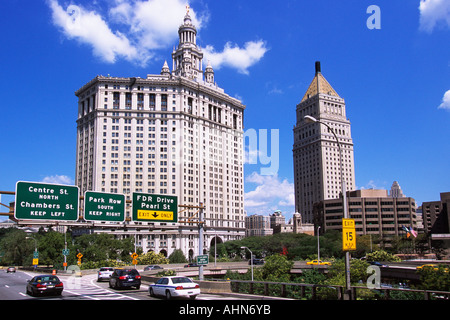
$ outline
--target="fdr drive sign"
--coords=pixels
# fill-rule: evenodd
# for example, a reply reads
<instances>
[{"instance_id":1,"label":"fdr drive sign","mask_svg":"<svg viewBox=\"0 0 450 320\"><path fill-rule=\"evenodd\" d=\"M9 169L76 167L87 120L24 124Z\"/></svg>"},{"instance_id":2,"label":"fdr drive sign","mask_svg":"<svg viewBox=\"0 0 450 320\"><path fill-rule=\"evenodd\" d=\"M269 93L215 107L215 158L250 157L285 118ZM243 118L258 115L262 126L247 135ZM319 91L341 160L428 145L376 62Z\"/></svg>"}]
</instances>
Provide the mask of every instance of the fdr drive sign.
<instances>
[{"instance_id":1,"label":"fdr drive sign","mask_svg":"<svg viewBox=\"0 0 450 320\"><path fill-rule=\"evenodd\" d=\"M21 220L45 220L68 221L76 221L78 218L79 196L79 188L75 186L28 182L17 182L16 187L15 212L15 218Z\"/></svg>"},{"instance_id":2,"label":"fdr drive sign","mask_svg":"<svg viewBox=\"0 0 450 320\"><path fill-rule=\"evenodd\" d=\"M84 218L89 221L110 221L121 222L125 221L125 196L122 194L113 194L96 192L86 191L84 198Z\"/></svg>"},{"instance_id":3,"label":"fdr drive sign","mask_svg":"<svg viewBox=\"0 0 450 320\"><path fill-rule=\"evenodd\" d=\"M132 208L132 215L133 221L160 222L177 222L178 215L178 211L177 197L175 196L160 195L136 193L133 193Z\"/></svg>"}]
</instances>

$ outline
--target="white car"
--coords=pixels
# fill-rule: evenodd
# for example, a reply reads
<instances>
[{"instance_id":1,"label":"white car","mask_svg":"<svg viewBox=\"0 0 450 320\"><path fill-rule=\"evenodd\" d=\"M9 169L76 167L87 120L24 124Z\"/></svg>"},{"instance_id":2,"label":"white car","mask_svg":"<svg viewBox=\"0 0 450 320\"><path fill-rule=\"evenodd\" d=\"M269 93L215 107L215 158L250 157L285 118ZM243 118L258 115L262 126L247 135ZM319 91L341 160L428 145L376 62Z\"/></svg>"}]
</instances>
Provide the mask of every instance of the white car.
<instances>
[{"instance_id":1,"label":"white car","mask_svg":"<svg viewBox=\"0 0 450 320\"><path fill-rule=\"evenodd\" d=\"M110 281L109 280L114 271L114 268L110 267L101 267L99 271L98 272L98 276L97 280L98 282L104 280Z\"/></svg>"},{"instance_id":2,"label":"white car","mask_svg":"<svg viewBox=\"0 0 450 320\"><path fill-rule=\"evenodd\" d=\"M182 276L169 276L160 278L156 283L149 286L149 294L152 296L160 295L166 297L166 299L170 299L173 297L188 297L191 299L195 299L200 293L200 288L199 284L193 282L190 278Z\"/></svg>"}]
</instances>

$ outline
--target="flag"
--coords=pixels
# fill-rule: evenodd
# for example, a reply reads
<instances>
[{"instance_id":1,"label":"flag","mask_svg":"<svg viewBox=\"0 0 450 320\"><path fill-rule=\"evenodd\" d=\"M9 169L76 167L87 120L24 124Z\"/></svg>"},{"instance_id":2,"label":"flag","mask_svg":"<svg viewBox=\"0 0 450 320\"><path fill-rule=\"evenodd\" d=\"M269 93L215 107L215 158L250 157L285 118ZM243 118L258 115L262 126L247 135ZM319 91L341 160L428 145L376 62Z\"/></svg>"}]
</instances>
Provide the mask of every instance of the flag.
<instances>
[{"instance_id":1,"label":"flag","mask_svg":"<svg viewBox=\"0 0 450 320\"><path fill-rule=\"evenodd\" d=\"M411 227L410 226L410 230L412 234L416 239L417 236L417 232Z\"/></svg>"},{"instance_id":2,"label":"flag","mask_svg":"<svg viewBox=\"0 0 450 320\"><path fill-rule=\"evenodd\" d=\"M403 230L408 234L406 234L407 238L409 238L411 234L409 229L407 229L409 228L403 225L402 226Z\"/></svg>"}]
</instances>

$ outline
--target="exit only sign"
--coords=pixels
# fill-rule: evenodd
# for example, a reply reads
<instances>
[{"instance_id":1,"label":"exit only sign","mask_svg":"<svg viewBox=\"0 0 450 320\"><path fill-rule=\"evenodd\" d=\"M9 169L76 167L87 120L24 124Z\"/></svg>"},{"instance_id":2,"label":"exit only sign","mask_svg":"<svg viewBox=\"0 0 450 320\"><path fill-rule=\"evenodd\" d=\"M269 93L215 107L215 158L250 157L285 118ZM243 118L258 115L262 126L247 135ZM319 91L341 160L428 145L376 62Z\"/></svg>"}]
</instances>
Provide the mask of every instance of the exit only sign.
<instances>
[{"instance_id":1,"label":"exit only sign","mask_svg":"<svg viewBox=\"0 0 450 320\"><path fill-rule=\"evenodd\" d=\"M178 210L177 197L175 196L159 195L155 194L133 193L132 204L132 215L133 221L163 222L178 222Z\"/></svg>"}]
</instances>

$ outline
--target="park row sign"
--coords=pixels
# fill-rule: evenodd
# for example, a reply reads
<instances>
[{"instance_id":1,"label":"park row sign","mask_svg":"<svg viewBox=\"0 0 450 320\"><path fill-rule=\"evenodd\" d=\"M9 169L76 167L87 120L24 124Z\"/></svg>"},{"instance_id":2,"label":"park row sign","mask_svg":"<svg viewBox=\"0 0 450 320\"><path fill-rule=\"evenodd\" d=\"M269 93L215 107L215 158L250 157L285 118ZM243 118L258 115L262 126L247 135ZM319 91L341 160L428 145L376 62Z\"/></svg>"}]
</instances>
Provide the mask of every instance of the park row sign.
<instances>
[{"instance_id":1,"label":"park row sign","mask_svg":"<svg viewBox=\"0 0 450 320\"><path fill-rule=\"evenodd\" d=\"M16 185L15 218L19 220L71 221L77 221L79 217L79 209L80 205L79 188L75 186L41 183L27 182L19 181ZM173 196L133 193L133 199L132 204L133 212L132 217L133 221L162 222L177 222L177 197ZM125 196L121 194L104 193L100 192L86 191L84 197L84 219L88 221L98 221L121 222L125 221L125 211L126 205Z\"/></svg>"}]
</instances>

